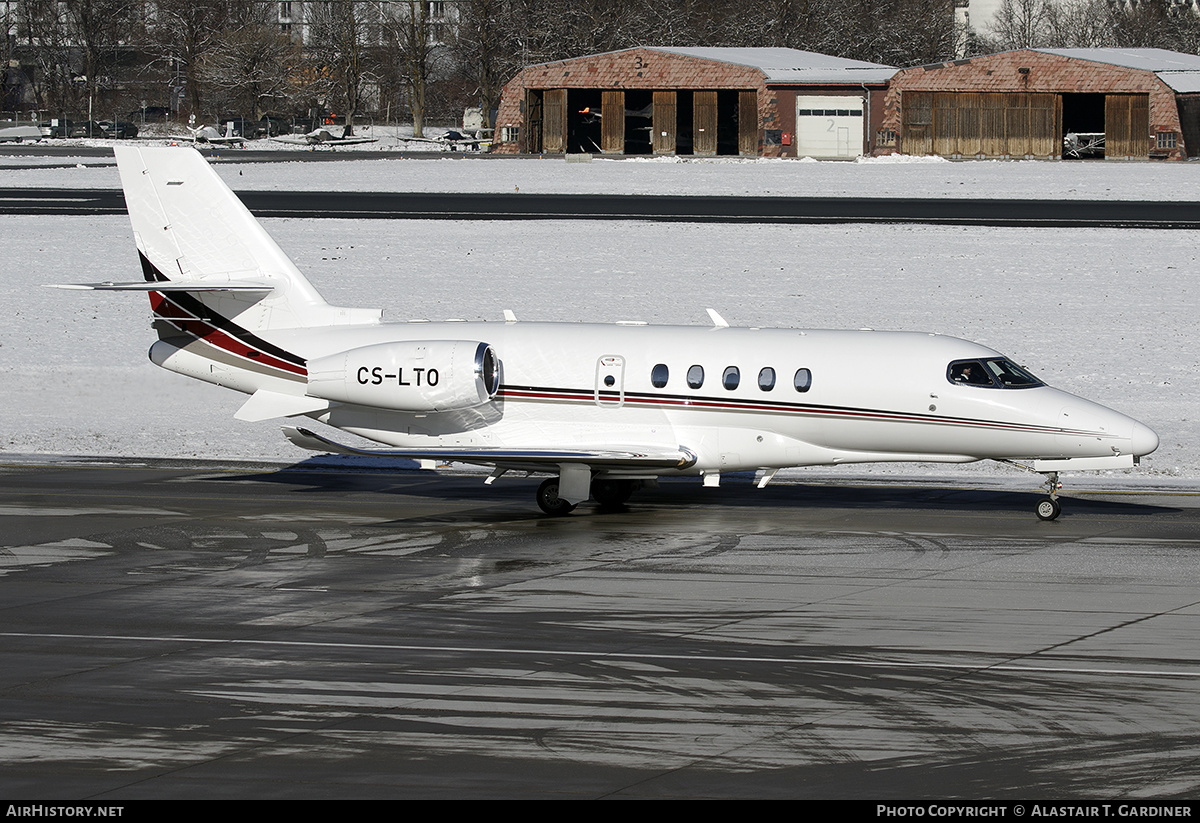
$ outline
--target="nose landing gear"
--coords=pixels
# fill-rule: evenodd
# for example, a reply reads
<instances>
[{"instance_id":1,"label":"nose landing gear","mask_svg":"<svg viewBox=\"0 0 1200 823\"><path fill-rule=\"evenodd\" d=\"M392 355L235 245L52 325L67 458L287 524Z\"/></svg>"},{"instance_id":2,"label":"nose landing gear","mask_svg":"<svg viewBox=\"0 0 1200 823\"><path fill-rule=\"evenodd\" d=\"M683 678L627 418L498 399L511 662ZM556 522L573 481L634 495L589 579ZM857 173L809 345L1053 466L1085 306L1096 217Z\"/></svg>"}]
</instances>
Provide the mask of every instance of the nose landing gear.
<instances>
[{"instance_id":1,"label":"nose landing gear","mask_svg":"<svg viewBox=\"0 0 1200 823\"><path fill-rule=\"evenodd\" d=\"M1061 513L1061 505L1057 498L1058 490L1062 488L1062 484L1059 480L1058 472L1046 472L1047 481L1043 486L1048 489L1049 494L1039 500L1035 509L1038 519L1045 521L1051 521L1057 519Z\"/></svg>"}]
</instances>

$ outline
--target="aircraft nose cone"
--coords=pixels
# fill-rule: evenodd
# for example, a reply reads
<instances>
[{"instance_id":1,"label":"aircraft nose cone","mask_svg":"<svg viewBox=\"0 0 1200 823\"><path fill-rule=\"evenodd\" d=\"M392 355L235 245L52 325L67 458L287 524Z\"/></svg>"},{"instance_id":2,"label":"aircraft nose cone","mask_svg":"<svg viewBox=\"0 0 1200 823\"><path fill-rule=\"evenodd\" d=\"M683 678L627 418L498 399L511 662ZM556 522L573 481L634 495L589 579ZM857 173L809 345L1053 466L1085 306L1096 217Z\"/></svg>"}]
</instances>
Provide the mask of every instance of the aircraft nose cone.
<instances>
[{"instance_id":1,"label":"aircraft nose cone","mask_svg":"<svg viewBox=\"0 0 1200 823\"><path fill-rule=\"evenodd\" d=\"M1159 444L1159 437L1154 431L1144 424L1135 421L1131 440L1133 454L1138 457L1150 454L1156 450Z\"/></svg>"}]
</instances>

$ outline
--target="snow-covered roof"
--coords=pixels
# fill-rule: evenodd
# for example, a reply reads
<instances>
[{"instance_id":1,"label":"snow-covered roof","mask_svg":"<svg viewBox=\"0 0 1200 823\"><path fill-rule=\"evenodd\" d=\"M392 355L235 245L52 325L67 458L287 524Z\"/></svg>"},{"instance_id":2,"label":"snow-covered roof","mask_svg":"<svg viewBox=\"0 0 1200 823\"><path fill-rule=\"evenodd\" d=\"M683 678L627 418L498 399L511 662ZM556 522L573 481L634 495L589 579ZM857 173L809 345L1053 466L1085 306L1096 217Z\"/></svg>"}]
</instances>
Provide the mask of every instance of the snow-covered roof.
<instances>
[{"instance_id":1,"label":"snow-covered roof","mask_svg":"<svg viewBox=\"0 0 1200 823\"><path fill-rule=\"evenodd\" d=\"M1200 56L1155 48L1077 48L1073 49L1032 49L1036 51L1069 58L1085 60L1153 72L1177 93L1200 93Z\"/></svg>"},{"instance_id":2,"label":"snow-covered roof","mask_svg":"<svg viewBox=\"0 0 1200 823\"><path fill-rule=\"evenodd\" d=\"M1167 84L1175 93L1200 93L1200 71L1159 71L1156 75Z\"/></svg>"},{"instance_id":3,"label":"snow-covered roof","mask_svg":"<svg viewBox=\"0 0 1200 823\"><path fill-rule=\"evenodd\" d=\"M1155 72L1170 71L1200 71L1200 56L1154 48L1089 48L1057 49L1039 48L1032 51L1144 70Z\"/></svg>"},{"instance_id":4,"label":"snow-covered roof","mask_svg":"<svg viewBox=\"0 0 1200 823\"><path fill-rule=\"evenodd\" d=\"M784 48L701 48L647 47L655 51L751 67L761 70L769 84L839 84L884 83L896 73L897 69L887 65L838 57L814 52Z\"/></svg>"}]
</instances>

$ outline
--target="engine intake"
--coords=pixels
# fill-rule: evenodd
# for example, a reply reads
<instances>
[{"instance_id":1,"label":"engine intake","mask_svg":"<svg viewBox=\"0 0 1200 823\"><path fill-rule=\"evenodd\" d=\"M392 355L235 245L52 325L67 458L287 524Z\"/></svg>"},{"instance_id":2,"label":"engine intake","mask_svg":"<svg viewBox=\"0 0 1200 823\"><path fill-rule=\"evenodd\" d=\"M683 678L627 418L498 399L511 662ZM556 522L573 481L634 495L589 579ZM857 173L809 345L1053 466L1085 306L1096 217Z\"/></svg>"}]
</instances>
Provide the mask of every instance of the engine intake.
<instances>
[{"instance_id":1,"label":"engine intake","mask_svg":"<svg viewBox=\"0 0 1200 823\"><path fill-rule=\"evenodd\" d=\"M429 340L384 343L361 347L308 361L308 396L334 401L407 412L440 412L477 407L490 401L500 386L500 362L489 344L476 341Z\"/></svg>"}]
</instances>

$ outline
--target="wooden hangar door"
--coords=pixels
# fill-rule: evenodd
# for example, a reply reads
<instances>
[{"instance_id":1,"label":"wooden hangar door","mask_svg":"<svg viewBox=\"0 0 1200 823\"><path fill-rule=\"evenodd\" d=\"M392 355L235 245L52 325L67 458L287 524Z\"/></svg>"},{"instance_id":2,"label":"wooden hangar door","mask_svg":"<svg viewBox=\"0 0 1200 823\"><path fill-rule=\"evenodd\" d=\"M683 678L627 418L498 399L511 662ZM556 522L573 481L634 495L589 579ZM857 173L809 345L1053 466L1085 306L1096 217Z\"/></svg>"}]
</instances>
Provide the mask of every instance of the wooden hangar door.
<instances>
[{"instance_id":1,"label":"wooden hangar door","mask_svg":"<svg viewBox=\"0 0 1200 823\"><path fill-rule=\"evenodd\" d=\"M693 153L698 156L715 156L717 152L718 131L717 126L717 107L718 95L716 91L703 90L693 92L692 118L693 122Z\"/></svg>"},{"instance_id":2,"label":"wooden hangar door","mask_svg":"<svg viewBox=\"0 0 1200 823\"><path fill-rule=\"evenodd\" d=\"M566 148L567 96L567 89L550 89L543 92L542 151L549 153L564 153Z\"/></svg>"},{"instance_id":3,"label":"wooden hangar door","mask_svg":"<svg viewBox=\"0 0 1200 823\"><path fill-rule=\"evenodd\" d=\"M652 107L652 152L657 155L672 155L676 154L677 136L677 104L675 91L654 91L653 96Z\"/></svg>"},{"instance_id":4,"label":"wooden hangar door","mask_svg":"<svg viewBox=\"0 0 1200 823\"><path fill-rule=\"evenodd\" d=\"M539 90L528 90L526 94L525 151L529 153L541 153L543 149L543 92Z\"/></svg>"},{"instance_id":5,"label":"wooden hangar door","mask_svg":"<svg viewBox=\"0 0 1200 823\"><path fill-rule=\"evenodd\" d=\"M1108 94L1105 99L1105 158L1149 158L1149 94Z\"/></svg>"},{"instance_id":6,"label":"wooden hangar door","mask_svg":"<svg viewBox=\"0 0 1200 823\"><path fill-rule=\"evenodd\" d=\"M933 154L933 94L929 92L901 92L901 131L900 148L902 153L918 156Z\"/></svg>"},{"instance_id":7,"label":"wooden hangar door","mask_svg":"<svg viewBox=\"0 0 1200 823\"><path fill-rule=\"evenodd\" d=\"M739 92L738 113L738 151L740 156L757 156L759 152L758 137L758 127L759 123L757 90L743 90Z\"/></svg>"},{"instance_id":8,"label":"wooden hangar door","mask_svg":"<svg viewBox=\"0 0 1200 823\"><path fill-rule=\"evenodd\" d=\"M606 90L602 92L600 149L602 154L623 154L625 139L625 93L620 90Z\"/></svg>"},{"instance_id":9,"label":"wooden hangar door","mask_svg":"<svg viewBox=\"0 0 1200 823\"><path fill-rule=\"evenodd\" d=\"M1061 156L1061 96L1050 93L1025 93L908 92L902 96L902 151L907 154L928 154L969 157L1024 157L1057 158Z\"/></svg>"}]
</instances>

